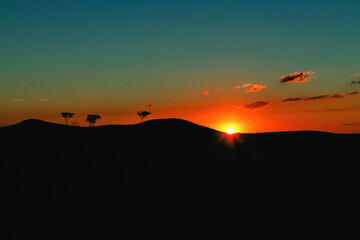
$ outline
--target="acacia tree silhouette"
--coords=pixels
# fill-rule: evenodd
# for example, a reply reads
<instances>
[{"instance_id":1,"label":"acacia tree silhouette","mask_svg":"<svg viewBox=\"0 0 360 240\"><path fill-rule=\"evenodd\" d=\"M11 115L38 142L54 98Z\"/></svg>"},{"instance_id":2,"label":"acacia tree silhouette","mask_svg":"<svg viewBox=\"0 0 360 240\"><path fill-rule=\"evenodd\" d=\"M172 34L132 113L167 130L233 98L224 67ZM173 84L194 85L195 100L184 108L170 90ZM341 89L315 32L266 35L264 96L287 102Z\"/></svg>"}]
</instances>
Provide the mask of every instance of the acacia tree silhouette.
<instances>
[{"instance_id":1,"label":"acacia tree silhouette","mask_svg":"<svg viewBox=\"0 0 360 240\"><path fill-rule=\"evenodd\" d=\"M68 124L68 120L74 116L74 113L66 112L62 112L61 114L62 116L65 120L66 126Z\"/></svg>"},{"instance_id":2,"label":"acacia tree silhouette","mask_svg":"<svg viewBox=\"0 0 360 240\"><path fill-rule=\"evenodd\" d=\"M145 111L140 111L138 112L137 113L140 118L141 118L141 122L143 122L143 119L149 115L151 114L151 112Z\"/></svg>"},{"instance_id":3,"label":"acacia tree silhouette","mask_svg":"<svg viewBox=\"0 0 360 240\"><path fill-rule=\"evenodd\" d=\"M86 121L89 122L89 127L93 127L95 125L96 121L96 120L101 119L101 116L99 115L87 115L87 117Z\"/></svg>"}]
</instances>

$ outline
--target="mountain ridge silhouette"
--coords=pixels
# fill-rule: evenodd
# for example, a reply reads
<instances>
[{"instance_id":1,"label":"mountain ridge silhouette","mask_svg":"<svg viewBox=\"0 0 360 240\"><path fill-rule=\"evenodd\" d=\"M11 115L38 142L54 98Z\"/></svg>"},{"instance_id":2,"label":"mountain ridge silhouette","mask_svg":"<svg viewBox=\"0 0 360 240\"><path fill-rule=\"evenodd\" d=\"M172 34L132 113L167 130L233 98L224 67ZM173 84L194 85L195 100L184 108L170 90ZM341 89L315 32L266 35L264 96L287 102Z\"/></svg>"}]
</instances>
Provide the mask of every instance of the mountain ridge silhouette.
<instances>
[{"instance_id":1,"label":"mountain ridge silhouette","mask_svg":"<svg viewBox=\"0 0 360 240\"><path fill-rule=\"evenodd\" d=\"M0 162L0 194L2 203L0 219L5 221L0 230L5 239L14 239L35 237L46 239L138 239L152 236L163 239L182 239L212 237L231 239L262 239L270 237L293 239L304 239L310 235L319 238L342 238L350 234L357 234L360 194L360 183L358 153L359 134L338 134L308 131L271 133L241 134L230 135L183 120L175 119L150 120L140 124L130 125L115 125L88 127L75 127L32 119L7 127L0 128L0 151L2 155Z\"/></svg>"},{"instance_id":2,"label":"mountain ridge silhouette","mask_svg":"<svg viewBox=\"0 0 360 240\"><path fill-rule=\"evenodd\" d=\"M165 118L161 119L154 119L145 121L141 123L129 124L118 124L98 125L93 127L98 128L109 128L113 127L115 128L138 127L136 126L145 127L156 128L160 130L164 129L168 130L172 128L175 129L178 127L182 128L187 126L189 128L193 128L197 127L210 130L210 131L222 133L222 131L216 130L209 127L203 126L190 121L178 118ZM51 122L38 119L27 119L20 122L11 125L5 126L0 127L0 128L8 128L25 127L29 128L34 127L69 127L88 128L88 126L74 126ZM275 134L283 134L288 135L293 133L306 134L313 134L311 133L320 134L327 134L350 135L360 135L360 133L336 133L324 131L314 130L292 130L288 131L263 132L247 133L243 133L239 132L234 134L262 135Z\"/></svg>"}]
</instances>

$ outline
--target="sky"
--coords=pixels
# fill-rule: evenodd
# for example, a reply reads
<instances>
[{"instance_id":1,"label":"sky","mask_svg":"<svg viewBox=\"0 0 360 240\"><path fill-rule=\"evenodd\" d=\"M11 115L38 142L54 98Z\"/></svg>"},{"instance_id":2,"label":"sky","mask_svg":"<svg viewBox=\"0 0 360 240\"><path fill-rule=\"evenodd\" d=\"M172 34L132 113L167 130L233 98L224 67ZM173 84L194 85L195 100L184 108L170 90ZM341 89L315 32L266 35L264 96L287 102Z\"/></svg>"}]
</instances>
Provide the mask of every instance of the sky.
<instances>
[{"instance_id":1,"label":"sky","mask_svg":"<svg viewBox=\"0 0 360 240\"><path fill-rule=\"evenodd\" d=\"M221 0L171 0L134 0L130 1L112 0L70 0L42 0L2 0L0 7L0 127L31 118L63 123L60 112L71 112L76 114L69 122L77 121L80 126L88 125L85 121L87 114L98 114L102 117L96 125L115 124L132 124L140 122L137 112L146 110L152 113L145 119L170 118L181 118L219 130L231 127L238 132L256 132L310 130L350 133L360 133L360 73L360 17L359 13L360 1L354 0L330 1L253 0L249 1Z\"/></svg>"}]
</instances>

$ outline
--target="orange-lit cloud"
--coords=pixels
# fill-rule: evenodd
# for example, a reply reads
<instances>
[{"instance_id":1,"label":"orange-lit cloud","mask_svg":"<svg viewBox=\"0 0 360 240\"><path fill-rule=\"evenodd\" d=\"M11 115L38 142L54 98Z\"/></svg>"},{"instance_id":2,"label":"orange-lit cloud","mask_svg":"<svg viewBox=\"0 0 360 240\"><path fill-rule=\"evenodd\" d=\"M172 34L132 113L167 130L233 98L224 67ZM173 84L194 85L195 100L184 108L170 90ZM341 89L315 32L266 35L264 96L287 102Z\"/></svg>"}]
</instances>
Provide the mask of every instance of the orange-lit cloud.
<instances>
[{"instance_id":1,"label":"orange-lit cloud","mask_svg":"<svg viewBox=\"0 0 360 240\"><path fill-rule=\"evenodd\" d=\"M280 78L280 82L284 83L288 82L292 82L297 83L306 81L310 79L315 72L311 71L306 71L308 72L299 72L291 73L287 75L285 75Z\"/></svg>"},{"instance_id":2,"label":"orange-lit cloud","mask_svg":"<svg viewBox=\"0 0 360 240\"><path fill-rule=\"evenodd\" d=\"M47 102L52 100L48 98L37 98L39 99L28 100L30 101L43 102ZM22 98L17 98L15 99L11 99L8 101L15 102L25 102L26 100Z\"/></svg>"},{"instance_id":3,"label":"orange-lit cloud","mask_svg":"<svg viewBox=\"0 0 360 240\"><path fill-rule=\"evenodd\" d=\"M246 90L245 93L256 92L261 90L267 87L267 86L259 84L246 83L241 86L236 86L235 89L237 89L249 87L251 86L251 88Z\"/></svg>"},{"instance_id":4,"label":"orange-lit cloud","mask_svg":"<svg viewBox=\"0 0 360 240\"><path fill-rule=\"evenodd\" d=\"M267 87L264 85L258 84L254 84L251 88L245 91L245 93L256 92L261 90Z\"/></svg>"},{"instance_id":5,"label":"orange-lit cloud","mask_svg":"<svg viewBox=\"0 0 360 240\"><path fill-rule=\"evenodd\" d=\"M10 99L11 102L23 102L26 100L24 99L16 98L18 99Z\"/></svg>"},{"instance_id":6,"label":"orange-lit cloud","mask_svg":"<svg viewBox=\"0 0 360 240\"><path fill-rule=\"evenodd\" d=\"M353 92L345 94L340 93L334 94L327 96L330 98L344 98L346 96L355 95L359 93L356 91L354 92Z\"/></svg>"},{"instance_id":7,"label":"orange-lit cloud","mask_svg":"<svg viewBox=\"0 0 360 240\"><path fill-rule=\"evenodd\" d=\"M247 104L245 104L242 106L244 109L248 109L252 110L261 108L266 106L270 104L270 101L260 100L262 101L258 101L253 103Z\"/></svg>"},{"instance_id":8,"label":"orange-lit cloud","mask_svg":"<svg viewBox=\"0 0 360 240\"><path fill-rule=\"evenodd\" d=\"M209 91L205 91L204 90L203 95L209 95L211 93Z\"/></svg>"},{"instance_id":9,"label":"orange-lit cloud","mask_svg":"<svg viewBox=\"0 0 360 240\"><path fill-rule=\"evenodd\" d=\"M335 99L342 99L348 96L354 95L358 94L357 90L356 92L346 93L328 94L302 98L303 97L291 97L278 101L274 101L272 102L263 100L248 104L243 105L242 108L252 110L257 109L274 104L289 103L293 102L308 101L315 101L317 100L330 98Z\"/></svg>"},{"instance_id":10,"label":"orange-lit cloud","mask_svg":"<svg viewBox=\"0 0 360 240\"><path fill-rule=\"evenodd\" d=\"M320 96L315 96L303 98L299 97L290 97L282 100L276 103L285 103L301 101L313 101L318 100L329 97L329 95L318 95Z\"/></svg>"},{"instance_id":11,"label":"orange-lit cloud","mask_svg":"<svg viewBox=\"0 0 360 240\"><path fill-rule=\"evenodd\" d=\"M301 99L307 101L313 101L318 100L332 96L330 95L319 95L317 96L308 97Z\"/></svg>"},{"instance_id":12,"label":"orange-lit cloud","mask_svg":"<svg viewBox=\"0 0 360 240\"><path fill-rule=\"evenodd\" d=\"M39 98L35 100L39 102L44 102L51 101L51 99L45 98Z\"/></svg>"},{"instance_id":13,"label":"orange-lit cloud","mask_svg":"<svg viewBox=\"0 0 360 240\"><path fill-rule=\"evenodd\" d=\"M355 76L360 75L360 73L356 73L352 76L357 77Z\"/></svg>"},{"instance_id":14,"label":"orange-lit cloud","mask_svg":"<svg viewBox=\"0 0 360 240\"><path fill-rule=\"evenodd\" d=\"M254 85L250 83L246 83L241 86L239 86L239 85L234 88L236 89L245 88L246 87Z\"/></svg>"},{"instance_id":15,"label":"orange-lit cloud","mask_svg":"<svg viewBox=\"0 0 360 240\"><path fill-rule=\"evenodd\" d=\"M337 94L330 95L327 97L332 98L336 98L334 99L343 98L347 95L339 93Z\"/></svg>"},{"instance_id":16,"label":"orange-lit cloud","mask_svg":"<svg viewBox=\"0 0 360 240\"><path fill-rule=\"evenodd\" d=\"M355 126L360 125L360 123L344 123L340 125L344 126Z\"/></svg>"},{"instance_id":17,"label":"orange-lit cloud","mask_svg":"<svg viewBox=\"0 0 360 240\"><path fill-rule=\"evenodd\" d=\"M283 100L282 100L278 103L282 103L295 102L303 100L301 99L303 98L295 97L290 97L288 98L287 98Z\"/></svg>"},{"instance_id":18,"label":"orange-lit cloud","mask_svg":"<svg viewBox=\"0 0 360 240\"><path fill-rule=\"evenodd\" d=\"M355 95L359 93L357 92L350 92L352 93L348 93L344 94L345 93L330 94L315 96L302 98L300 97L293 97L287 98L276 103L284 103L302 101L313 101L328 98L341 99L347 97L345 96Z\"/></svg>"},{"instance_id":19,"label":"orange-lit cloud","mask_svg":"<svg viewBox=\"0 0 360 240\"><path fill-rule=\"evenodd\" d=\"M249 86L252 86L254 84L248 83L245 84L241 87L244 88Z\"/></svg>"}]
</instances>

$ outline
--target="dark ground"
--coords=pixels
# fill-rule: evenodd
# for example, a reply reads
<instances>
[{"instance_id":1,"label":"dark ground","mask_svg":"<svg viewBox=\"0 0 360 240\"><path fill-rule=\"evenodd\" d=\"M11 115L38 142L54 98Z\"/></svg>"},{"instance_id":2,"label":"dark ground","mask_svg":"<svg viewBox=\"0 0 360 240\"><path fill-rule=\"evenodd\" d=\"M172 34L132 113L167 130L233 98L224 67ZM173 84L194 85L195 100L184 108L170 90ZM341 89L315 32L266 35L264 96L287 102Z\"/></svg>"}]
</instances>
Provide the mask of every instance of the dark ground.
<instances>
[{"instance_id":1,"label":"dark ground","mask_svg":"<svg viewBox=\"0 0 360 240\"><path fill-rule=\"evenodd\" d=\"M336 134L311 131L228 135L179 119L150 120L141 124L105 126L91 128L66 126L35 120L28 120L12 126L0 128L0 150L2 155L0 163L0 196L1 202L0 217L3 222L0 226L0 239L148 239L152 238L161 239L268 239L272 237L291 239L358 239L360 222L360 181L359 134Z\"/></svg>"}]
</instances>

